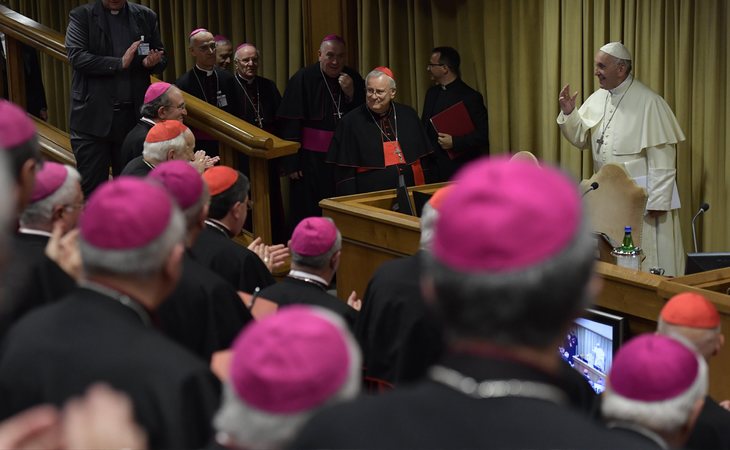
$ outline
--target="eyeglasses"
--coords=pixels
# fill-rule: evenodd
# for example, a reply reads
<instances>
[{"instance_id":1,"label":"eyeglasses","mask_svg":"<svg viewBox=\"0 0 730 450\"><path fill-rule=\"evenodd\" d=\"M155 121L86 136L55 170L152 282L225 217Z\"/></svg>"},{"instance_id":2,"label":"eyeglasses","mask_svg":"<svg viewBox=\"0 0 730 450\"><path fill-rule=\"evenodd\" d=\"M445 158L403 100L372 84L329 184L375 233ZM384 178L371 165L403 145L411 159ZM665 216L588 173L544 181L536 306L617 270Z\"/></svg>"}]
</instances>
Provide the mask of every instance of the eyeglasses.
<instances>
[{"instance_id":1,"label":"eyeglasses","mask_svg":"<svg viewBox=\"0 0 730 450\"><path fill-rule=\"evenodd\" d=\"M207 52L205 51L211 52L215 52L216 50L216 45L213 41L212 43L202 45L198 47L199 50L203 52Z\"/></svg>"},{"instance_id":2,"label":"eyeglasses","mask_svg":"<svg viewBox=\"0 0 730 450\"><path fill-rule=\"evenodd\" d=\"M167 105L164 107L168 108L172 108L180 110L186 110L186 105L184 102L179 105L175 106L176 105Z\"/></svg>"},{"instance_id":3,"label":"eyeglasses","mask_svg":"<svg viewBox=\"0 0 730 450\"><path fill-rule=\"evenodd\" d=\"M446 66L446 64L440 63L428 63L426 68L429 69L430 69L435 66Z\"/></svg>"},{"instance_id":4,"label":"eyeglasses","mask_svg":"<svg viewBox=\"0 0 730 450\"><path fill-rule=\"evenodd\" d=\"M374 95L377 97L381 97L385 95L390 91L388 90L378 89L368 88L366 91L367 95Z\"/></svg>"}]
</instances>

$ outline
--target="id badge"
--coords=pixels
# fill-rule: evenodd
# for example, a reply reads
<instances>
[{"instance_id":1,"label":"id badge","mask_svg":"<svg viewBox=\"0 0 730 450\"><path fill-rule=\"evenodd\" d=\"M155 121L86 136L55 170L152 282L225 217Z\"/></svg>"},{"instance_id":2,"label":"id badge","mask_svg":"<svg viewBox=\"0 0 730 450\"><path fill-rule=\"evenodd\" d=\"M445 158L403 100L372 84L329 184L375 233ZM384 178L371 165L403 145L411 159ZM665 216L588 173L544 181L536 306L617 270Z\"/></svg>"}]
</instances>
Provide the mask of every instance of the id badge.
<instances>
[{"instance_id":1,"label":"id badge","mask_svg":"<svg viewBox=\"0 0 730 450\"><path fill-rule=\"evenodd\" d=\"M219 108L223 108L227 106L227 99L225 94L223 94L219 93L217 96L217 105Z\"/></svg>"},{"instance_id":2,"label":"id badge","mask_svg":"<svg viewBox=\"0 0 730 450\"><path fill-rule=\"evenodd\" d=\"M145 56L149 55L150 51L150 46L149 42L144 42L144 36L141 36L142 41L138 47L137 51L138 55Z\"/></svg>"}]
</instances>

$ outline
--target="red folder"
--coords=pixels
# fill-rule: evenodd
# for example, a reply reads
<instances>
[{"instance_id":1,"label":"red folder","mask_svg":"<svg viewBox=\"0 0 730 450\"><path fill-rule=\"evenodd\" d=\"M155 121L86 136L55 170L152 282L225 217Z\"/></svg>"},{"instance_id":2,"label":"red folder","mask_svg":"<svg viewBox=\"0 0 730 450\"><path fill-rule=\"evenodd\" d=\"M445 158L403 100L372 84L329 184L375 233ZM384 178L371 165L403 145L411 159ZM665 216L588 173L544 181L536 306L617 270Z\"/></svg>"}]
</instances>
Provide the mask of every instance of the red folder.
<instances>
[{"instance_id":1,"label":"red folder","mask_svg":"<svg viewBox=\"0 0 730 450\"><path fill-rule=\"evenodd\" d=\"M462 136L473 132L475 128L463 101L461 101L433 116L430 120L433 127L439 133L444 133L453 136ZM458 157L458 154L452 150L447 150L448 156L452 159Z\"/></svg>"}]
</instances>

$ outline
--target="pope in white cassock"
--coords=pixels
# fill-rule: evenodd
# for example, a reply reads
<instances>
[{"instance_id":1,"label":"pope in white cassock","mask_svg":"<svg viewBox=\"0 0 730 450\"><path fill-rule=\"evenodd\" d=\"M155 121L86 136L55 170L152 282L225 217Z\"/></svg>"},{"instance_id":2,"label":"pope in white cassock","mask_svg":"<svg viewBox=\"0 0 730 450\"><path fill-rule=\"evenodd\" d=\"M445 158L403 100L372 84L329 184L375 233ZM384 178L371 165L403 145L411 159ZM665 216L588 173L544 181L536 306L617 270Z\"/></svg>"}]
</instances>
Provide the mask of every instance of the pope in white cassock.
<instances>
[{"instance_id":1,"label":"pope in white cassock","mask_svg":"<svg viewBox=\"0 0 730 450\"><path fill-rule=\"evenodd\" d=\"M647 271L653 267L662 267L667 275L678 276L684 274L684 253L678 211L680 204L676 187L676 144L686 139L672 111L663 98L654 92L631 75L632 62L631 53L619 42L612 42L601 47L595 56L595 75L598 79L601 89L591 94L579 109L575 109L577 92L570 96L570 86L566 85L559 94L560 113L557 118L562 134L575 146L582 149L591 146L595 172L608 163L621 164L638 185L647 187L648 198L641 237L641 245L646 257L642 264L642 270Z\"/></svg>"}]
</instances>

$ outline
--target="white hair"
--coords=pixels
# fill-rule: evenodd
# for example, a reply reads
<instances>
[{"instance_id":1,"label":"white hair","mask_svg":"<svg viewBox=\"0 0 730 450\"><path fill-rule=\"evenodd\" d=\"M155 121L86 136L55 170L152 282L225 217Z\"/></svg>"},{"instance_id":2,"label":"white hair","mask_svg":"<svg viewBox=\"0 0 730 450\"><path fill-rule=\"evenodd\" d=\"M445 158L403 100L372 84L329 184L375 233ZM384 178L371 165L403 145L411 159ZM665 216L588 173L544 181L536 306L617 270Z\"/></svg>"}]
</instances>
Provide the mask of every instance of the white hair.
<instances>
[{"instance_id":1,"label":"white hair","mask_svg":"<svg viewBox=\"0 0 730 450\"><path fill-rule=\"evenodd\" d=\"M237 395L230 383L225 383L222 404L214 419L214 426L217 432L234 440L237 445L252 450L268 450L284 448L295 436L308 419L320 410L326 407L355 397L360 391L361 370L362 358L358 345L341 317L330 311L319 307L311 307L314 313L321 316L338 328L345 340L349 357L349 370L347 378L340 389L335 393L323 404L315 408L292 414L280 414L265 412L249 405Z\"/></svg>"},{"instance_id":2,"label":"white hair","mask_svg":"<svg viewBox=\"0 0 730 450\"><path fill-rule=\"evenodd\" d=\"M143 147L143 158L148 161L158 164L167 160L167 152L171 147L176 155L185 150L186 146L185 137L185 131L182 131L179 135L172 139L158 142L144 142Z\"/></svg>"},{"instance_id":3,"label":"white hair","mask_svg":"<svg viewBox=\"0 0 730 450\"><path fill-rule=\"evenodd\" d=\"M85 241L82 236L79 236L79 245L84 271L88 274L101 273L105 274L134 275L141 277L153 276L163 268L175 246L183 242L186 228L183 216L179 209L176 205L172 205L171 216L166 230L158 237L148 244L139 248L119 250L112 250L99 248Z\"/></svg>"},{"instance_id":4,"label":"white hair","mask_svg":"<svg viewBox=\"0 0 730 450\"><path fill-rule=\"evenodd\" d=\"M708 389L708 371L706 361L693 350L698 363L698 373L692 385L681 394L671 399L651 402L629 399L619 394L613 390L609 379L602 397L601 412L606 421L624 421L638 424L659 433L674 433L689 422L695 403L706 396Z\"/></svg>"},{"instance_id":5,"label":"white hair","mask_svg":"<svg viewBox=\"0 0 730 450\"><path fill-rule=\"evenodd\" d=\"M421 230L420 241L420 249L430 251L435 229L436 222L438 218L439 214L438 210L431 206L430 203L426 203L423 208L420 219Z\"/></svg>"},{"instance_id":6,"label":"white hair","mask_svg":"<svg viewBox=\"0 0 730 450\"><path fill-rule=\"evenodd\" d=\"M37 226L45 226L52 224L53 216L53 211L56 206L67 206L74 202L78 191L81 177L78 171L74 168L67 165L63 165L67 172L66 180L50 195L38 201L29 204L20 216L20 225L27 228L33 228Z\"/></svg>"},{"instance_id":7,"label":"white hair","mask_svg":"<svg viewBox=\"0 0 730 450\"><path fill-rule=\"evenodd\" d=\"M371 78L376 78L382 76L380 75L387 77L390 82L390 88L392 89L396 89L396 81L390 76L384 72L383 72L379 70L373 70L367 74L365 78L365 80L366 86L368 81Z\"/></svg>"}]
</instances>

